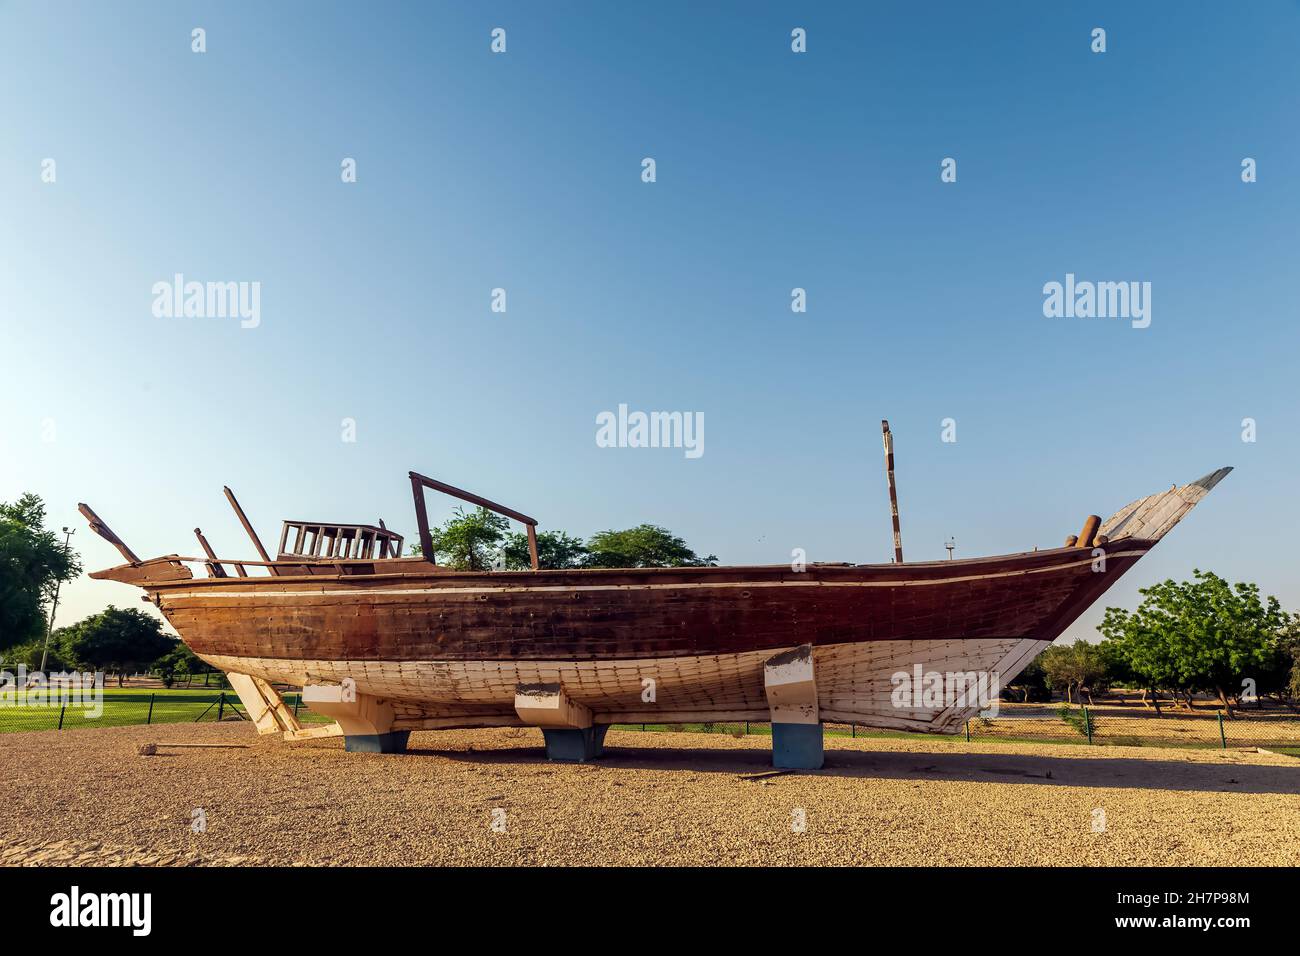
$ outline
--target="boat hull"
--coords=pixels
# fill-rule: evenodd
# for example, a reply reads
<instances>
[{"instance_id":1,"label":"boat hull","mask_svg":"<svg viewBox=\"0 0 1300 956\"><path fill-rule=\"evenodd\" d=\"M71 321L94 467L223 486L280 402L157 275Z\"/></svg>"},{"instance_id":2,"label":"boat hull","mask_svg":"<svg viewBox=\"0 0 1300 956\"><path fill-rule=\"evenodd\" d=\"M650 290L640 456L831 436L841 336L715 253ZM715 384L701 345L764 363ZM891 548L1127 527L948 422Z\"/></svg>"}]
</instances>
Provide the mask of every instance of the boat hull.
<instances>
[{"instance_id":1,"label":"boat hull","mask_svg":"<svg viewBox=\"0 0 1300 956\"><path fill-rule=\"evenodd\" d=\"M764 684L764 664L773 656L770 650L718 655L624 659L616 661L369 661L257 658L202 655L215 668L297 686L354 680L356 693L386 700L394 707L396 729L524 725L514 710L516 689L521 685L560 685L573 700L590 709L597 724L768 721L769 711ZM879 641L818 646L814 651L818 705L822 721L862 724L879 728L941 733L958 733L964 722L991 705L996 706L997 682L980 684L980 675L1015 674L1050 642L1032 640L988 638L971 641ZM924 673L970 680L963 703L944 698L928 706L923 695L899 694L903 674L909 689L918 665Z\"/></svg>"},{"instance_id":2,"label":"boat hull","mask_svg":"<svg viewBox=\"0 0 1300 956\"><path fill-rule=\"evenodd\" d=\"M360 575L190 580L151 588L155 602L196 653L216 668L292 685L354 681L358 693L391 702L399 728L516 724L515 693L520 685L557 685L599 723L766 720L770 711L764 688L764 662L798 645L812 646L820 719L898 729L951 732L997 697L971 694L959 707L949 697L931 702L898 694L898 674L980 674L1003 686L1145 553L1149 543L1128 541L1096 551L1070 548L985 559L910 565L662 569L464 574L433 569Z\"/></svg>"},{"instance_id":3,"label":"boat hull","mask_svg":"<svg viewBox=\"0 0 1300 956\"><path fill-rule=\"evenodd\" d=\"M1231 469L1223 467L1195 481L1135 500L1105 521L1090 515L1064 548L995 557L918 564L545 570L522 572L454 572L417 557L368 559L369 550L318 560L298 552L258 562L221 561L205 545L205 559L166 555L143 562L84 503L80 507L93 529L119 550L127 562L91 577L140 586L199 657L226 672L259 731L298 740L340 733L351 750L386 752L403 748L412 728L509 725L539 726L555 760L597 757L607 724L771 719L775 766L815 769L823 763L819 722L843 721L890 729L951 732L997 699L997 693L1179 522ZM534 519L411 472L424 548L431 551L422 495L431 486L524 522L532 533ZM337 720L333 727L303 728L275 688L276 682L301 686L308 706ZM202 564L210 577L195 580L189 564ZM246 576L245 566L261 568L266 576ZM332 527L335 553L342 526ZM257 538L227 489L246 528Z\"/></svg>"}]
</instances>

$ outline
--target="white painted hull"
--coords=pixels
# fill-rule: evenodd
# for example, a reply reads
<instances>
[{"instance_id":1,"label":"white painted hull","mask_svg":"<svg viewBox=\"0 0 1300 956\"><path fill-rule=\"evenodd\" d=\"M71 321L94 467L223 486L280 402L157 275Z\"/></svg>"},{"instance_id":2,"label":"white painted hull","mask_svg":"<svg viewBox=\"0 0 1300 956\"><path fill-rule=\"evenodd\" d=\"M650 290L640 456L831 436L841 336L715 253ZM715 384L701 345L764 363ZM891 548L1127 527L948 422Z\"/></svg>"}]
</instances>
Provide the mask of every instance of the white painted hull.
<instances>
[{"instance_id":1,"label":"white painted hull","mask_svg":"<svg viewBox=\"0 0 1300 956\"><path fill-rule=\"evenodd\" d=\"M590 709L597 724L768 720L769 710L764 688L764 663L777 653L769 649L729 655L600 661L337 661L205 656L207 662L220 669L296 686L354 680L357 693L385 700L393 706L399 728L522 725L513 706L518 685L560 684L571 699ZM1018 639L880 641L820 646L813 649L820 720L860 724L883 729L955 733L982 708L977 701L958 706L897 705L892 677L900 672L911 676L918 664L925 673L995 673L1004 687L1048 642Z\"/></svg>"}]
</instances>

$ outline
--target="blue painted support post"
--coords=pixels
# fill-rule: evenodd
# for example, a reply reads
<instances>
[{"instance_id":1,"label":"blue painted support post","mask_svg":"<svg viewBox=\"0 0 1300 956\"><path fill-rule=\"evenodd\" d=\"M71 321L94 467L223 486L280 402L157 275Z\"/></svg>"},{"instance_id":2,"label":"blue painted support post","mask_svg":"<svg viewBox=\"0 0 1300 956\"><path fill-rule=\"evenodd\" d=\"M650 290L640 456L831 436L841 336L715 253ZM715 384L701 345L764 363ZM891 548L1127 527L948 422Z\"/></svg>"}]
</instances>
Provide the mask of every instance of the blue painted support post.
<instances>
[{"instance_id":1,"label":"blue painted support post","mask_svg":"<svg viewBox=\"0 0 1300 956\"><path fill-rule=\"evenodd\" d=\"M609 725L593 725L585 728L542 728L548 759L555 761L574 762L585 762L602 756L605 736Z\"/></svg>"},{"instance_id":2,"label":"blue painted support post","mask_svg":"<svg viewBox=\"0 0 1300 956\"><path fill-rule=\"evenodd\" d=\"M304 687L301 699L310 709L335 719L344 733L346 752L391 754L406 752L410 730L393 730L395 716L391 704L367 694L358 693L354 683L336 685L310 684Z\"/></svg>"},{"instance_id":3,"label":"blue painted support post","mask_svg":"<svg viewBox=\"0 0 1300 956\"><path fill-rule=\"evenodd\" d=\"M807 644L769 659L764 666L765 692L771 715L773 766L783 769L820 769L824 763L824 736L819 714L812 647Z\"/></svg>"},{"instance_id":4,"label":"blue painted support post","mask_svg":"<svg viewBox=\"0 0 1300 956\"><path fill-rule=\"evenodd\" d=\"M778 723L774 722L772 726L773 735L773 767L785 769L820 769L824 763L823 727L820 723L812 724Z\"/></svg>"},{"instance_id":5,"label":"blue painted support post","mask_svg":"<svg viewBox=\"0 0 1300 956\"><path fill-rule=\"evenodd\" d=\"M517 684L515 691L514 708L522 724L542 729L548 759L571 762L584 762L602 756L604 740L609 725L595 723L591 710L584 704L569 697L562 685L557 683Z\"/></svg>"},{"instance_id":6,"label":"blue painted support post","mask_svg":"<svg viewBox=\"0 0 1300 956\"><path fill-rule=\"evenodd\" d=\"M359 734L345 735L345 752L378 753L386 754L406 752L410 731L391 731L377 734Z\"/></svg>"}]
</instances>

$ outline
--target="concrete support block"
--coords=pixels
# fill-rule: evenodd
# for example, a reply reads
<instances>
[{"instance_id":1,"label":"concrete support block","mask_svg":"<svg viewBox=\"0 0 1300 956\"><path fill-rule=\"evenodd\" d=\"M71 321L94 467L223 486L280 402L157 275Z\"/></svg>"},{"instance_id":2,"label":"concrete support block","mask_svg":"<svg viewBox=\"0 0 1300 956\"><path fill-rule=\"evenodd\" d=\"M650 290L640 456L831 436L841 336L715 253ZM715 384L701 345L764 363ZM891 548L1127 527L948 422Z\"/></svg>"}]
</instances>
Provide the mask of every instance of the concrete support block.
<instances>
[{"instance_id":1,"label":"concrete support block","mask_svg":"<svg viewBox=\"0 0 1300 956\"><path fill-rule=\"evenodd\" d=\"M517 715L524 724L544 728L566 728L579 729L592 727L593 715L589 708L571 699L560 684L520 684L516 686L514 705Z\"/></svg>"},{"instance_id":2,"label":"concrete support block","mask_svg":"<svg viewBox=\"0 0 1300 956\"><path fill-rule=\"evenodd\" d=\"M548 757L553 760L582 762L602 755L607 725L595 725L591 710L579 702L571 700L560 684L521 684L516 686L514 706L519 719L525 724L542 729Z\"/></svg>"},{"instance_id":3,"label":"concrete support block","mask_svg":"<svg viewBox=\"0 0 1300 956\"><path fill-rule=\"evenodd\" d=\"M542 728L548 758L557 761L583 762L603 756L603 745L608 725L594 725L582 729L564 728Z\"/></svg>"},{"instance_id":4,"label":"concrete support block","mask_svg":"<svg viewBox=\"0 0 1300 956\"><path fill-rule=\"evenodd\" d=\"M389 703L370 695L356 693L355 685L311 684L304 687L302 701L313 711L331 717L337 721L345 737L345 749L350 752L393 753L405 752L409 731L393 731L394 711Z\"/></svg>"},{"instance_id":5,"label":"concrete support block","mask_svg":"<svg viewBox=\"0 0 1300 956\"><path fill-rule=\"evenodd\" d=\"M345 749L349 752L384 753L406 753L410 731L403 730L371 735L345 735Z\"/></svg>"},{"instance_id":6,"label":"concrete support block","mask_svg":"<svg viewBox=\"0 0 1300 956\"><path fill-rule=\"evenodd\" d=\"M811 645L802 645L793 650L777 655L766 662L764 668L764 682L773 733L773 765L779 768L798 769L819 769L824 763L824 743L819 714L813 653Z\"/></svg>"},{"instance_id":7,"label":"concrete support block","mask_svg":"<svg viewBox=\"0 0 1300 956\"><path fill-rule=\"evenodd\" d=\"M774 767L784 769L820 769L824 764L824 751L823 728L821 724L790 724L772 723L772 761Z\"/></svg>"}]
</instances>

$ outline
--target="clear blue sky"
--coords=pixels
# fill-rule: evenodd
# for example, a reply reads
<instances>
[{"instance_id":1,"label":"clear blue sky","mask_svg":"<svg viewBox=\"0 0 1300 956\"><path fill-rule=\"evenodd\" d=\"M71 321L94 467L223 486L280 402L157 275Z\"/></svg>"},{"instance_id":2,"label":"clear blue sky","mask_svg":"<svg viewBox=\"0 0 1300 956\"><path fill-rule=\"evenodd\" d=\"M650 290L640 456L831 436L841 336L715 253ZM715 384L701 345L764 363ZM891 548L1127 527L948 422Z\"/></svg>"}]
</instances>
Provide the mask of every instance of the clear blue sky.
<instances>
[{"instance_id":1,"label":"clear blue sky","mask_svg":"<svg viewBox=\"0 0 1300 956\"><path fill-rule=\"evenodd\" d=\"M1297 4L686 4L22 3L0 5L0 500L37 491L95 570L118 561L75 513L85 499L142 555L196 552L191 528L201 525L221 555L252 556L220 490L230 483L270 544L283 517L387 523L413 534L408 469L468 487L576 535L651 520L728 563L780 563L801 546L812 560L889 561L890 537L878 422L889 417L896 434L904 545L909 560L942 558L950 534L961 557L1058 545L1084 518L1230 463L1238 470L1104 601L1132 605L1137 587L1199 567L1257 583L1297 608L1297 270L1300 26ZM1070 272L1083 279L1152 282L1152 324L1043 317L1043 285ZM232 319L156 319L151 286L179 272L194 280L261 282L261 327L244 330ZM706 453L596 447L595 415L618 407L704 412ZM139 607L136 590L84 579L65 589L60 625L114 603ZM790 52L791 28L807 28L808 53ZM808 313L790 312L791 288L807 289ZM507 29L507 54L489 52L492 28ZM942 158L958 160L958 182L940 183ZM358 183L340 182L342 158L357 159ZM508 313L489 310L492 288L507 289ZM1241 182L1242 158L1258 161L1258 183ZM1092 54L1090 32L1105 27L1108 52ZM207 53L191 53L192 28L206 29ZM940 442L943 418L957 420L957 443ZM1258 441L1241 442L1242 418L1258 421ZM357 442L340 441L342 418L356 419ZM645 156L657 160L657 183L640 181ZM43 159L56 160L57 182L41 182ZM1091 635L1100 606L1070 633Z\"/></svg>"}]
</instances>

